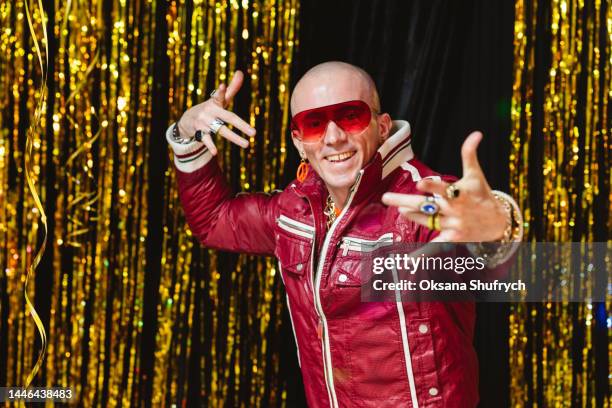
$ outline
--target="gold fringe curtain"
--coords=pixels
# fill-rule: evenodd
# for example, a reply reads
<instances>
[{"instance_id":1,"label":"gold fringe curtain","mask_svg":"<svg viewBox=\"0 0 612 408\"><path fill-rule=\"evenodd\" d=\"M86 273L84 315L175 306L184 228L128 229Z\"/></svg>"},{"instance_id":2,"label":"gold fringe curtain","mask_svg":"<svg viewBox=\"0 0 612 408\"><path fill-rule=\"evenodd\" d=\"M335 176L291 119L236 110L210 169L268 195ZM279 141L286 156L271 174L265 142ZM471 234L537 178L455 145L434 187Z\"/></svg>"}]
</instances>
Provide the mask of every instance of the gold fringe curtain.
<instances>
[{"instance_id":1,"label":"gold fringe curtain","mask_svg":"<svg viewBox=\"0 0 612 408\"><path fill-rule=\"evenodd\" d=\"M597 0L519 0L515 2L514 69L510 169L511 191L524 211L526 235L529 241L582 242L609 241L612 228L611 183L612 152L610 142L610 100L612 89L612 8L608 2ZM510 334L511 406L609 406L609 360L597 361L595 356L611 355L609 322L606 321L612 302L569 304L565 303L521 304L514 306L510 318ZM595 336L601 339L596 350Z\"/></svg>"},{"instance_id":2,"label":"gold fringe curtain","mask_svg":"<svg viewBox=\"0 0 612 408\"><path fill-rule=\"evenodd\" d=\"M253 406L275 405L285 399L283 378L279 378L278 342L272 348L268 342L278 338L284 304L279 278L276 274L275 260L242 255L236 260L194 247L191 233L183 221L176 190L173 169L166 173L164 201L169 203L169 210L164 213L164 232L158 322L160 329L156 342L155 379L153 385L153 403L167 399L165 387L169 380L178 396L187 392L187 381L178 367L188 364L188 347L193 335L190 331L194 320L199 320L197 337L201 345L209 345L210 356L201 355L202 392L211 395L205 399L210 406L246 405ZM236 100L248 101L248 108L236 112L254 125L259 133L250 139L251 147L247 150L238 149L227 141L217 140L221 164L227 175L233 174L232 183L239 191L270 191L277 189L286 156L286 137L288 126L290 69L297 40L297 17L299 4L297 0L250 2L244 1L194 2L192 11L188 3L178 1L171 6L168 15L169 26L168 53L170 60L170 118L178 118L184 110L205 99L220 81L228 82L234 69L245 70L245 83ZM196 298L206 295L209 305L195 310ZM193 269L208 271L194 279ZM249 395L245 402L239 396Z\"/></svg>"},{"instance_id":3,"label":"gold fringe curtain","mask_svg":"<svg viewBox=\"0 0 612 408\"><path fill-rule=\"evenodd\" d=\"M283 404L284 381L279 375L278 345L270 345L278 336L284 304L273 260L248 257L232 258L199 248L188 232L180 209L172 169L154 181L147 179L152 170L162 168L150 156L154 144L166 151L165 127L189 107L205 99L219 82L227 81L235 68L246 70L247 78L239 97L246 109L242 112L259 131L247 152L226 144L220 145L221 161L236 188L270 191L277 188L286 155L290 70L294 53L299 7L297 0L225 1L71 0L47 4L44 11L34 2L28 3L36 37L28 32L26 4L22 1L0 3L0 235L0 348L6 371L0 374L1 385L21 386L32 371L41 342L24 303L23 290L26 271L42 242L40 215L24 178L25 137L30 123L33 127L32 175L49 217L49 247L28 291L47 326L49 342L45 363L36 384L50 386L70 386L83 406L137 404L151 398L155 405L187 404L189 379L198 376L199 390L190 390L191 398L209 406ZM33 40L43 41L42 23L47 20L49 64L39 68ZM147 242L157 233L162 247L157 268L148 263ZM165 106L169 117L163 128L152 128L156 103ZM150 189L163 189L162 212L151 215ZM47 94L40 121L33 123L35 109L42 92ZM152 99L162 82L169 92L163 101ZM150 231L149 222L155 216L162 218L161 231ZM163 79L156 70L161 60L170 74ZM155 291L153 309L144 291ZM49 75L47 88L40 87L44 73ZM155 324L146 326L147 313L154 316ZM154 358L152 373L142 367ZM143 346L151 336L153 351ZM166 55L158 55L161 40Z\"/></svg>"},{"instance_id":4,"label":"gold fringe curtain","mask_svg":"<svg viewBox=\"0 0 612 408\"><path fill-rule=\"evenodd\" d=\"M149 155L157 143L164 145L164 128L152 128L155 112L165 112L170 123L239 67L248 71L239 109L259 131L247 152L223 144L221 162L235 187L247 191L277 189L285 158L290 67L297 42L299 6L298 0L224 1L67 0L42 9L35 3L0 1L0 203L0 361L7 363L0 377L2 385L22 385L33 370L41 343L23 296L25 276L45 238L40 211L25 179L26 135L31 136L31 175L48 215L49 246L27 291L46 325L49 342L46 362L37 377L43 386L72 386L82 405L138 404L150 398L157 405L186 404L194 399L209 406L282 404L286 395L279 368L277 340L284 306L273 260L244 256L232 257L199 248L190 236L179 207L171 169L152 184L147 176L161 166ZM515 4L515 74L512 109L511 189L524 211L529 241L606 241L612 224L610 201L610 124L612 7L603 0L517 0ZM511 401L513 406L598 406L595 376L602 371L594 357L597 312L611 310L611 303L515 305L510 318ZM153 234L159 234L158 265L150 265L147 246ZM151 189L163 189L160 213L150 214ZM29 15L40 47L38 52L27 22ZM154 100L160 86L168 88L165 100ZM149 222L161 216L161 228L151 232ZM45 42L41 22L48 21L49 42ZM36 106L43 97L40 119L36 120ZM156 295L147 301L146 293L151 287ZM198 390L188 389L196 376ZM155 325L145 323L153 314Z\"/></svg>"}]
</instances>

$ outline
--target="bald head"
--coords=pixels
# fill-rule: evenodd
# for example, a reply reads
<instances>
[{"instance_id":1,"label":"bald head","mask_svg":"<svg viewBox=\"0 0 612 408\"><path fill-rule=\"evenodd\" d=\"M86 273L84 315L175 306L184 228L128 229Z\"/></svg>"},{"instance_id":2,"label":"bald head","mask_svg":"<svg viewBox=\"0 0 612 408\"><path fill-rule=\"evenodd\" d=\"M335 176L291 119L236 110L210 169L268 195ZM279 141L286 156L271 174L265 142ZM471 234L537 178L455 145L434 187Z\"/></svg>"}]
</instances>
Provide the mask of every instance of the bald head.
<instances>
[{"instance_id":1,"label":"bald head","mask_svg":"<svg viewBox=\"0 0 612 408\"><path fill-rule=\"evenodd\" d=\"M344 62L330 61L315 66L306 72L296 85L291 98L291 109L292 115L308 109L356 99L365 100L373 109L380 111L379 97L374 82L369 74L360 68Z\"/></svg>"}]
</instances>

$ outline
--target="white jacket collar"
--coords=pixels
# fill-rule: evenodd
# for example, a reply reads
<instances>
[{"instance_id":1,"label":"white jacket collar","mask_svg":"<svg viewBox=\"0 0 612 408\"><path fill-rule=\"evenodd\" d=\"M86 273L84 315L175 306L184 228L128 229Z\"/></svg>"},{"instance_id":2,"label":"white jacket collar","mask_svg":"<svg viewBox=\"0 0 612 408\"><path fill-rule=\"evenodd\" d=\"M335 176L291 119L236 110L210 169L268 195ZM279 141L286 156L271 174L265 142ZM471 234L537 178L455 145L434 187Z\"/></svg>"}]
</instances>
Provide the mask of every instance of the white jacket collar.
<instances>
[{"instance_id":1,"label":"white jacket collar","mask_svg":"<svg viewBox=\"0 0 612 408\"><path fill-rule=\"evenodd\" d=\"M391 134L387 140L382 144L378 150L382 160L382 177L383 179L399 166L405 162L411 160L414 156L411 146L411 131L409 123L403 120L394 120L392 123Z\"/></svg>"}]
</instances>

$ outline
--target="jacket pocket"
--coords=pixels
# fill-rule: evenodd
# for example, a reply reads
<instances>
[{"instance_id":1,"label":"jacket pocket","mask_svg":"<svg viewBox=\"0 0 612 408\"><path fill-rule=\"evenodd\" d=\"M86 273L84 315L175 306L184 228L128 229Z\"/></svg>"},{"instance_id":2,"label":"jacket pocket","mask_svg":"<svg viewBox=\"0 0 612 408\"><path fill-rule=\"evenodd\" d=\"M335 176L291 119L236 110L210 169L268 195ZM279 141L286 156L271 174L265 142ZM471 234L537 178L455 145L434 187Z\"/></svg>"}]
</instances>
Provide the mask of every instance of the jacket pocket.
<instances>
[{"instance_id":1,"label":"jacket pocket","mask_svg":"<svg viewBox=\"0 0 612 408\"><path fill-rule=\"evenodd\" d=\"M275 254L280 263L282 270L298 276L304 275L305 271L309 269L309 262L313 243L314 231L313 227L282 215L277 219L276 244Z\"/></svg>"},{"instance_id":2,"label":"jacket pocket","mask_svg":"<svg viewBox=\"0 0 612 408\"><path fill-rule=\"evenodd\" d=\"M277 221L277 226L282 230L294 236L303 238L311 240L313 239L315 230L313 226L303 223L288 217L284 215L280 215Z\"/></svg>"},{"instance_id":3,"label":"jacket pocket","mask_svg":"<svg viewBox=\"0 0 612 408\"><path fill-rule=\"evenodd\" d=\"M372 277L370 273L369 262L373 252L379 249L387 246L393 244L393 233L389 232L382 235L374 239L367 239L348 236L340 238L339 250L339 254L336 260L336 271L332 274L333 278L333 285L340 288L345 287L358 287L369 281Z\"/></svg>"}]
</instances>

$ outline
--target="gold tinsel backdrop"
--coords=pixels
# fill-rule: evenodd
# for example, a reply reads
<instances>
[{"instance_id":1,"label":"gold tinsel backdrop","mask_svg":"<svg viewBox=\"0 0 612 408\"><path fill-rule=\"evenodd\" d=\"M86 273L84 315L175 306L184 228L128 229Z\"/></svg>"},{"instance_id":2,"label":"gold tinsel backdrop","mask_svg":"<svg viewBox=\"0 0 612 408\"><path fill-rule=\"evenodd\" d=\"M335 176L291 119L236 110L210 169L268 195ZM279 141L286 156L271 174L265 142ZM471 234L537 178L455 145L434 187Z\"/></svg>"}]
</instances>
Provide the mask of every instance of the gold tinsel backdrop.
<instances>
[{"instance_id":1,"label":"gold tinsel backdrop","mask_svg":"<svg viewBox=\"0 0 612 408\"><path fill-rule=\"evenodd\" d=\"M524 214L526 240L542 242L610 242L609 233L612 229L611 184L612 151L609 102L612 95L612 8L608 2L575 0L517 0L515 4L514 59L514 80L511 115L512 123L510 166L511 193L516 198ZM512 406L609 406L610 363L610 321L608 317L612 304L609 295L606 303L572 303L514 304L510 317L510 366L511 370L510 399ZM596 394L605 395L605 399L596 400ZM597 376L601 389L596 390ZM569 283L576 277L566 276Z\"/></svg>"},{"instance_id":2,"label":"gold tinsel backdrop","mask_svg":"<svg viewBox=\"0 0 612 408\"><path fill-rule=\"evenodd\" d=\"M83 406L187 404L196 401L207 406L241 406L282 405L286 398L286 375L279 360L284 307L282 287L272 259L227 255L199 248L187 230L178 201L164 131L185 109L202 100L237 67L247 71L247 80L237 99L237 111L259 130L247 152L225 144L220 159L233 185L249 191L278 189L287 156L288 107L291 69L297 45L300 9L298 0L176 0L69 0L52 5L4 0L0 2L0 270L0 386L24 385L37 370L43 334L47 335L46 359L34 379L34 385L71 386ZM511 191L524 210L528 240L543 241L605 241L612 225L610 202L610 124L612 6L603 1L516 0L514 42L515 56L510 167ZM597 361L593 353L596 313L606 313L612 304L553 304L513 306L510 322L511 401L513 406L595 406L595 376L607 375L609 360ZM24 297L25 280L40 321Z\"/></svg>"},{"instance_id":3,"label":"gold tinsel backdrop","mask_svg":"<svg viewBox=\"0 0 612 408\"><path fill-rule=\"evenodd\" d=\"M199 397L211 407L237 403L239 393L251 406L279 403L284 397L284 379L279 374L278 348L267 341L277 341L284 303L272 260L240 257L237 263L194 246L179 206L165 138L167 124L203 98L238 67L247 71L248 78L239 98L259 133L248 151L220 145L223 166L244 189L275 190L284 161L287 120L290 67L293 59L298 1L97 1L67 0L43 11L41 3L0 2L0 184L2 249L0 253L0 341L0 385L24 385L35 366L41 343L23 296L26 271L43 240L41 213L28 186L28 176L35 185L47 214L48 242L45 256L27 290L43 320L48 322L46 359L34 384L72 387L84 406L153 403L185 403L190 369L201 372ZM194 343L206 348L198 362L191 358ZM27 138L31 143L31 174L26 175ZM42 97L41 118L35 118L36 105ZM148 235L148 230L163 231L163 236ZM230 293L219 293L220 286L233 288Z\"/></svg>"}]
</instances>

